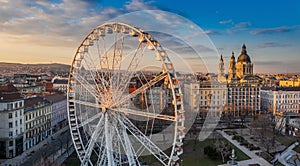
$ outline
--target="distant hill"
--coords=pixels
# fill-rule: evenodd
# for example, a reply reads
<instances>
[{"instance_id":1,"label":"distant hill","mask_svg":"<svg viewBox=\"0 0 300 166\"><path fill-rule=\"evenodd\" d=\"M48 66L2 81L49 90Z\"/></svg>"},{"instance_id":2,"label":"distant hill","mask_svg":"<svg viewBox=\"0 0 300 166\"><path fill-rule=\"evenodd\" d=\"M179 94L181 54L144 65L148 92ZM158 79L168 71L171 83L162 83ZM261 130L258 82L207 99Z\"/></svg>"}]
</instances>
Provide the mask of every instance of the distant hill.
<instances>
[{"instance_id":1,"label":"distant hill","mask_svg":"<svg viewBox=\"0 0 300 166\"><path fill-rule=\"evenodd\" d=\"M47 64L28 64L16 63L12 63L0 62L0 75L11 75L17 73L29 73L33 74L48 73L57 74L64 73L68 73L70 69L70 65L61 64L57 63Z\"/></svg>"}]
</instances>

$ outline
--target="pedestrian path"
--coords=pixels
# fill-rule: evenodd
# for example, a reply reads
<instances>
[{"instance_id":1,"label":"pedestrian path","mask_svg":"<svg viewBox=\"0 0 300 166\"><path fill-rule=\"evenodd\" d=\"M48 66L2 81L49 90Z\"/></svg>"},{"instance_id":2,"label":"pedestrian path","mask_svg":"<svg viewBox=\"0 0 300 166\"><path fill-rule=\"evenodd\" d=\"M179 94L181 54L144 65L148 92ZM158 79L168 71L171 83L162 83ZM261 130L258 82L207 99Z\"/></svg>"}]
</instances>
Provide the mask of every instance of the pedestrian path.
<instances>
[{"instance_id":1,"label":"pedestrian path","mask_svg":"<svg viewBox=\"0 0 300 166\"><path fill-rule=\"evenodd\" d=\"M235 140L232 140L232 137L227 134L223 131L218 130L217 132L223 136L226 139L239 149L244 153L251 158L250 160L246 160L244 161L238 162L240 166L249 166L247 165L256 163L261 165L262 166L271 166L271 164L267 161L261 157L257 155L256 155L254 151L250 151L249 149L245 147L240 145L240 143Z\"/></svg>"},{"instance_id":2,"label":"pedestrian path","mask_svg":"<svg viewBox=\"0 0 300 166\"><path fill-rule=\"evenodd\" d=\"M44 146L48 146L51 141L51 137L49 137L47 138L31 148L26 151L25 151L20 155L14 158L5 160L5 161L0 164L0 166L19 166L21 165L28 160L30 160L35 153L39 153L37 152ZM69 128L69 126L65 126L65 127L58 131L59 132L54 133L52 137L55 139L55 138L59 137L61 133L66 132Z\"/></svg>"}]
</instances>

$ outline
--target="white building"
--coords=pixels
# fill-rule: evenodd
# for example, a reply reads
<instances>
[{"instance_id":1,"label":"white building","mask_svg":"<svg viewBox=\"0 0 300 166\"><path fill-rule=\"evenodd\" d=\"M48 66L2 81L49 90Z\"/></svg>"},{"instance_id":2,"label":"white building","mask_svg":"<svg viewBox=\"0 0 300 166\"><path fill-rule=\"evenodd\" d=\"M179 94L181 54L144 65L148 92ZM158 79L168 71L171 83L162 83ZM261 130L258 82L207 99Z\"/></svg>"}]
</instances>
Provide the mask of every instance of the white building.
<instances>
[{"instance_id":1,"label":"white building","mask_svg":"<svg viewBox=\"0 0 300 166\"><path fill-rule=\"evenodd\" d=\"M23 140L24 120L23 116L24 108L24 101L20 94L14 86L10 84L2 84L0 87L0 158L12 158L22 153L23 151Z\"/></svg>"},{"instance_id":2,"label":"white building","mask_svg":"<svg viewBox=\"0 0 300 166\"><path fill-rule=\"evenodd\" d=\"M24 104L25 105L24 112L25 121L24 142L24 150L26 150L34 146L52 134L51 117L52 119L52 108L51 103L43 98L39 97L33 97L35 98L31 98L25 99Z\"/></svg>"},{"instance_id":3,"label":"white building","mask_svg":"<svg viewBox=\"0 0 300 166\"><path fill-rule=\"evenodd\" d=\"M198 83L194 83L184 84L184 99L186 107L189 107L189 109L193 110L198 112L198 115L204 118L206 117L207 113L209 113L213 116L220 116L222 113L224 107L226 106L227 102L227 84L225 83L212 82L206 81L205 81Z\"/></svg>"},{"instance_id":4,"label":"white building","mask_svg":"<svg viewBox=\"0 0 300 166\"><path fill-rule=\"evenodd\" d=\"M56 89L62 92L67 92L68 80L68 78L66 77L57 77L57 76L53 78L51 82L53 83L53 89Z\"/></svg>"},{"instance_id":5,"label":"white building","mask_svg":"<svg viewBox=\"0 0 300 166\"><path fill-rule=\"evenodd\" d=\"M66 95L60 94L55 94L46 96L45 95L45 99L51 102L52 106L52 121L51 125L52 125L53 132L55 132L63 127L67 125L67 100Z\"/></svg>"},{"instance_id":6,"label":"white building","mask_svg":"<svg viewBox=\"0 0 300 166\"><path fill-rule=\"evenodd\" d=\"M262 87L261 92L261 103L262 103L261 107L262 111L271 112L273 112L273 114L280 113L292 112L293 113L300 113L300 87Z\"/></svg>"}]
</instances>

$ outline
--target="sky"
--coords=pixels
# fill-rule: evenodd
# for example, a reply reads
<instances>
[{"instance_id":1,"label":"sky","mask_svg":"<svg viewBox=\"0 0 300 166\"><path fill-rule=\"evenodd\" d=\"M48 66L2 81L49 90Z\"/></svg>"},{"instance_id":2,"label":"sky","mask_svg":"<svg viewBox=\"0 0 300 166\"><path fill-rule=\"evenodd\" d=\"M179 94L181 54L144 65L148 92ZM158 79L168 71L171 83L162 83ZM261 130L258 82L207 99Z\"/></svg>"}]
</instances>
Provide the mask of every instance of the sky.
<instances>
[{"instance_id":1,"label":"sky","mask_svg":"<svg viewBox=\"0 0 300 166\"><path fill-rule=\"evenodd\" d=\"M128 13L143 10L159 10L173 13L188 20L203 29L203 32L207 35L218 51L224 57L226 69L228 68L231 52L234 51L237 58L240 53L242 44L246 44L248 53L254 65L254 73L271 73L300 72L300 52L299 48L300 40L300 0L289 0L285 1L277 0L271 1L247 0L241 1L229 0L225 1L215 0L206 1L196 0L189 1L175 0L153 0L149 1L143 0L92 0L88 1L80 0L34 0L30 1L18 0L11 1L7 0L0 0L0 62L39 63L58 63L71 64L72 58L79 44L86 34L94 27L107 21ZM169 21L164 14L156 17L163 18L162 21ZM139 20L151 23L151 19ZM214 59L216 67L218 63L218 59ZM176 22L176 16L172 21Z\"/></svg>"}]
</instances>

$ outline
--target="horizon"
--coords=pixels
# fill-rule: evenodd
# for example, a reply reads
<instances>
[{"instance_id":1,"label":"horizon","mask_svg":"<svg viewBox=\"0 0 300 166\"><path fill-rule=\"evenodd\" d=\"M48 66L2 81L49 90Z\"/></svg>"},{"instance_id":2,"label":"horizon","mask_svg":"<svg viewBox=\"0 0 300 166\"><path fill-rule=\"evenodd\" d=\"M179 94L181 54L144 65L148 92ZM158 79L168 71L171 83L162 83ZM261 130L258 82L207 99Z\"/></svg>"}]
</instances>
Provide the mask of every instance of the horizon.
<instances>
[{"instance_id":1,"label":"horizon","mask_svg":"<svg viewBox=\"0 0 300 166\"><path fill-rule=\"evenodd\" d=\"M51 63L27 63L11 62L1 62L0 60L0 64L6 63L7 64L14 64L29 65L51 65L55 64L60 65L66 65L71 66L71 64L65 64L57 62ZM267 74L272 75L282 74L287 75L292 74L296 74L296 75L300 74L300 72L296 73L298 72L294 72L292 73L254 73L254 75L258 75L262 74L267 75ZM196 71L193 73L187 73L190 74L199 73L208 74L212 72L206 72ZM185 73L182 71L177 71L177 72L181 73ZM212 74L217 74L217 72L213 72ZM226 76L229 73L225 73Z\"/></svg>"}]
</instances>

